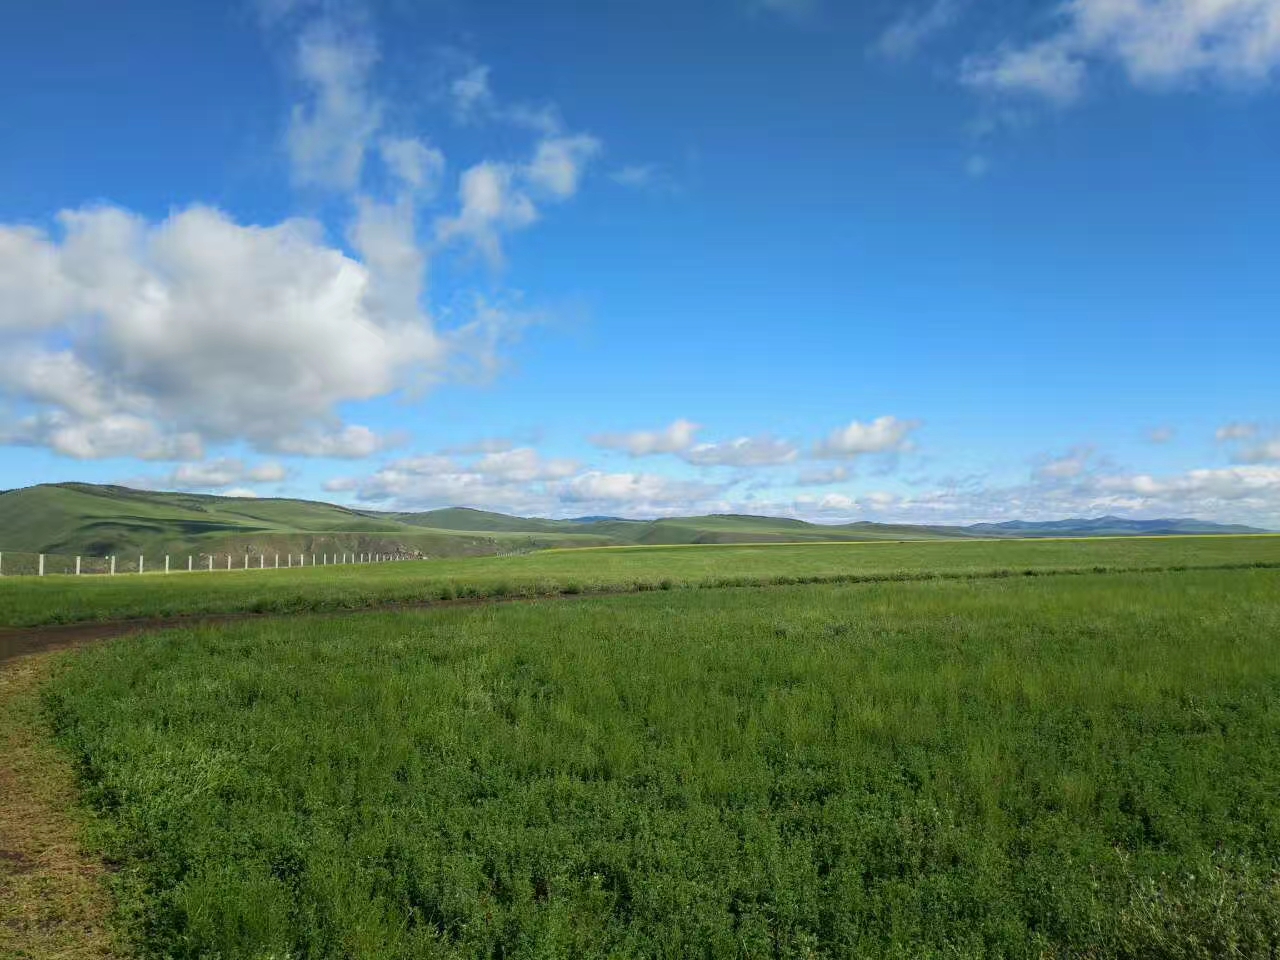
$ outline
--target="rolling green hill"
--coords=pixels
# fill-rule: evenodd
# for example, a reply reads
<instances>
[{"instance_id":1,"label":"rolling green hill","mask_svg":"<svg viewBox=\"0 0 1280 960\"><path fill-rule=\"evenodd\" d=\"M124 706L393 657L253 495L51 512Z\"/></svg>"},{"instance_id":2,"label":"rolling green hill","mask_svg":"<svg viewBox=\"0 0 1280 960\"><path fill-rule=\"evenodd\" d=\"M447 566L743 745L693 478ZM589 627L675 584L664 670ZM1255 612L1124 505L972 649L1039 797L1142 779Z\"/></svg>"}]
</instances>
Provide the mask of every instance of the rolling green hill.
<instances>
[{"instance_id":1,"label":"rolling green hill","mask_svg":"<svg viewBox=\"0 0 1280 960\"><path fill-rule=\"evenodd\" d=\"M3 551L93 556L118 555L240 554L369 552L428 557L488 555L560 546L600 546L613 541L581 532L437 529L423 523L406 523L396 515L359 511L335 505L300 500L235 498L191 494L138 491L123 487L57 483L0 493L0 547Z\"/></svg>"},{"instance_id":2,"label":"rolling green hill","mask_svg":"<svg viewBox=\"0 0 1280 960\"><path fill-rule=\"evenodd\" d=\"M869 523L822 525L789 518L731 515L672 518L644 521L609 518L558 520L518 517L467 508L450 508L417 513L371 511L303 500L238 498L135 490L124 487L69 483L38 486L0 493L0 551L88 556L235 555L241 554L367 552L426 557L493 555L556 547L962 539L1055 536L1262 532L1251 529L1184 520L1133 521L1115 517L1042 523L1022 522L954 527Z\"/></svg>"}]
</instances>

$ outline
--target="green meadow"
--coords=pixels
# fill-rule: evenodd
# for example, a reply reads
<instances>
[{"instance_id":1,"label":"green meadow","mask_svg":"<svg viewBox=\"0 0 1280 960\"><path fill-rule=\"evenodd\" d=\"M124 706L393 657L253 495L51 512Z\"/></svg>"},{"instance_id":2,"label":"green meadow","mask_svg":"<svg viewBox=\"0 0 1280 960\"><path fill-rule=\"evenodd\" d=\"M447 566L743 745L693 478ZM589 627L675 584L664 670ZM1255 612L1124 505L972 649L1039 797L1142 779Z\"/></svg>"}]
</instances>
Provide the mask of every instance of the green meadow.
<instances>
[{"instance_id":1,"label":"green meadow","mask_svg":"<svg viewBox=\"0 0 1280 960\"><path fill-rule=\"evenodd\" d=\"M1056 540L948 541L640 547L556 550L520 555L313 568L82 577L0 578L0 625L25 626L82 621L197 614L318 612L457 599L550 595L692 587L782 585L806 582L912 579L1280 565L1280 535Z\"/></svg>"},{"instance_id":2,"label":"green meadow","mask_svg":"<svg viewBox=\"0 0 1280 960\"><path fill-rule=\"evenodd\" d=\"M955 555L948 546L811 548L808 555L777 553L770 575L1161 564L1160 572L791 585L764 589L677 590L339 617L293 617L155 633L97 646L61 660L45 693L46 714L96 816L95 847L113 866L118 923L141 956L182 958L513 957L1093 957L1160 958L1273 957L1280 946L1280 569L1171 569L1274 560L1275 546L1198 541L1193 552L1171 543L999 545L1045 549L1045 554ZM763 576L756 553L598 553L544 558L552 571L602 585L633 562L627 577ZM364 587L409 574L392 567L365 575Z\"/></svg>"}]
</instances>

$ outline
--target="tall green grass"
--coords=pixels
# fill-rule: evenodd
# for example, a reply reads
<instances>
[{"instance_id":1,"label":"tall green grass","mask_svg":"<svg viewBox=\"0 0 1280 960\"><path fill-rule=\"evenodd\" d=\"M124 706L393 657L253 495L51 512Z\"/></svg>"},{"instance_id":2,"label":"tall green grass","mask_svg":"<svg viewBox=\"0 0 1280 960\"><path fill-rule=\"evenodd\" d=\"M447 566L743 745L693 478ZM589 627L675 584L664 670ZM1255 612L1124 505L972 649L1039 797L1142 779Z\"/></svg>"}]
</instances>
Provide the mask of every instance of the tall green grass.
<instances>
[{"instance_id":1,"label":"tall green grass","mask_svg":"<svg viewBox=\"0 0 1280 960\"><path fill-rule=\"evenodd\" d=\"M106 825L105 852L116 861L124 921L145 955L173 957L1265 957L1280 948L1280 571L1254 570L787 587L772 590L694 591L328 619L298 619L157 634L94 648L68 661L48 694L48 711Z\"/></svg>"},{"instance_id":2,"label":"tall green grass","mask_svg":"<svg viewBox=\"0 0 1280 960\"><path fill-rule=\"evenodd\" d=\"M554 551L517 556L281 570L80 578L0 578L0 625L29 625L136 617L245 612L286 613L351 609L396 603L417 603L460 598L640 590L662 587L691 587L1050 573L1280 565L1280 537L1199 537L1057 541L997 541L720 546L639 547Z\"/></svg>"}]
</instances>

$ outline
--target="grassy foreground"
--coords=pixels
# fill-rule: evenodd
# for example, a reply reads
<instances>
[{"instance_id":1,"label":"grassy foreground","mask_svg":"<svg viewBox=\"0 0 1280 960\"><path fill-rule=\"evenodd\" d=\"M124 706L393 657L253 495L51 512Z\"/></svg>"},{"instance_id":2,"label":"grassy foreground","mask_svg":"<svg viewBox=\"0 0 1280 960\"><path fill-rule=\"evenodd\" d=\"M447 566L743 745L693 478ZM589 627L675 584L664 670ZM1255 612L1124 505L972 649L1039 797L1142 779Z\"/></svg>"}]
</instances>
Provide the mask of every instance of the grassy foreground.
<instances>
[{"instance_id":1,"label":"grassy foreground","mask_svg":"<svg viewBox=\"0 0 1280 960\"><path fill-rule=\"evenodd\" d=\"M1036 541L952 541L895 543L641 547L548 551L520 556L278 570L107 577L0 578L0 624L12 626L206 613L327 611L458 598L640 590L664 587L752 585L1012 574L1280 565L1280 536L1196 537Z\"/></svg>"},{"instance_id":2,"label":"grassy foreground","mask_svg":"<svg viewBox=\"0 0 1280 960\"><path fill-rule=\"evenodd\" d=\"M122 864L117 889L129 931L146 955L181 957L1265 957L1280 948L1280 570L1241 570L675 592L328 619L303 618L153 634L92 649L68 661L46 697L60 740L81 768L89 800L113 826L105 852Z\"/></svg>"}]
</instances>

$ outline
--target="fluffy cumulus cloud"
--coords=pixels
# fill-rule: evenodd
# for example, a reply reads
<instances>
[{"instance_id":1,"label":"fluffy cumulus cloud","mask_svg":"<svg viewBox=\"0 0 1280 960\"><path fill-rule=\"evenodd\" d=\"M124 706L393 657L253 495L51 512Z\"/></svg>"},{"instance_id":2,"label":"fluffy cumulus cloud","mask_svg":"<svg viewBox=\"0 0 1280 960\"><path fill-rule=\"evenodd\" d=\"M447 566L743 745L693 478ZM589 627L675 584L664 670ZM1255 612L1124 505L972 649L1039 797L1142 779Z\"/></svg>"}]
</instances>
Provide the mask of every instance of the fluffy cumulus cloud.
<instances>
[{"instance_id":1,"label":"fluffy cumulus cloud","mask_svg":"<svg viewBox=\"0 0 1280 960\"><path fill-rule=\"evenodd\" d=\"M926 6L909 9L901 15L879 36L873 50L881 56L891 59L905 59L911 57L927 42L953 25L962 13L962 0L936 0Z\"/></svg>"},{"instance_id":2,"label":"fluffy cumulus cloud","mask_svg":"<svg viewBox=\"0 0 1280 960\"><path fill-rule=\"evenodd\" d=\"M827 486L848 481L853 475L849 468L843 465L827 468L805 469L800 472L795 481L797 486Z\"/></svg>"},{"instance_id":3,"label":"fluffy cumulus cloud","mask_svg":"<svg viewBox=\"0 0 1280 960\"><path fill-rule=\"evenodd\" d=\"M450 82L448 93L456 118L467 123L500 123L535 132L537 137L531 156L522 161L483 161L464 169L458 184L458 213L437 218L435 229L439 243L468 242L495 267L503 265L502 234L525 228L541 219L540 204L564 202L577 194L589 165L603 152L602 142L589 133L569 132L555 107L503 102L493 92L490 67L463 57L463 71Z\"/></svg>"},{"instance_id":4,"label":"fluffy cumulus cloud","mask_svg":"<svg viewBox=\"0 0 1280 960\"><path fill-rule=\"evenodd\" d=\"M594 512L603 511L608 512L623 508L636 515L660 515L673 512L686 512L700 509L710 499L724 493L726 485L678 479L656 474L590 471L566 481L557 491L562 502L587 506Z\"/></svg>"},{"instance_id":5,"label":"fluffy cumulus cloud","mask_svg":"<svg viewBox=\"0 0 1280 960\"><path fill-rule=\"evenodd\" d=\"M433 454L393 460L370 476L337 478L324 485L329 492L353 494L357 500L404 509L426 509L458 505L530 515L563 516L590 513L621 513L631 516L654 516L710 508L727 486L642 473L614 473L585 469L576 461L545 457L532 448L520 447L486 453L468 461L453 456Z\"/></svg>"},{"instance_id":6,"label":"fluffy cumulus cloud","mask_svg":"<svg viewBox=\"0 0 1280 960\"><path fill-rule=\"evenodd\" d=\"M1280 438L1274 438L1252 446L1242 449L1237 455L1236 459L1243 463L1253 463L1280 462Z\"/></svg>"},{"instance_id":7,"label":"fluffy cumulus cloud","mask_svg":"<svg viewBox=\"0 0 1280 960\"><path fill-rule=\"evenodd\" d=\"M654 188L660 181L661 175L661 169L656 164L628 164L613 170L609 175L609 179L620 186L641 190Z\"/></svg>"},{"instance_id":8,"label":"fluffy cumulus cloud","mask_svg":"<svg viewBox=\"0 0 1280 960\"><path fill-rule=\"evenodd\" d=\"M317 20L303 33L297 46L296 70L308 96L293 109L286 142L298 183L347 190L357 187L367 150L381 123L382 106L371 94L368 75L377 59L377 47L369 37L341 30L329 20Z\"/></svg>"},{"instance_id":9,"label":"fluffy cumulus cloud","mask_svg":"<svg viewBox=\"0 0 1280 960\"><path fill-rule=\"evenodd\" d=\"M795 509L801 516L875 520L890 522L959 524L1011 520L1044 520L1117 514L1138 518L1196 518L1280 529L1280 467L1257 464L1193 470L1165 476L1087 471L1069 478L1033 475L1028 482L1006 485L971 483L944 485L914 493L877 492L846 497L845 493L826 497L797 497Z\"/></svg>"},{"instance_id":10,"label":"fluffy cumulus cloud","mask_svg":"<svg viewBox=\"0 0 1280 960\"><path fill-rule=\"evenodd\" d=\"M717 466L748 467L771 466L789 463L797 459L799 452L795 445L788 441L767 436L754 437L744 437L726 442L697 444L680 453L681 457L689 463L699 466Z\"/></svg>"},{"instance_id":11,"label":"fluffy cumulus cloud","mask_svg":"<svg viewBox=\"0 0 1280 960\"><path fill-rule=\"evenodd\" d=\"M678 454L687 451L694 445L700 425L684 419L678 419L667 427L660 430L602 434L593 435L590 440L595 446L623 451L634 457L640 457L661 454Z\"/></svg>"},{"instance_id":12,"label":"fluffy cumulus cloud","mask_svg":"<svg viewBox=\"0 0 1280 960\"><path fill-rule=\"evenodd\" d=\"M509 451L486 454L476 461L463 462L446 455L415 456L391 461L370 476L338 478L325 483L327 491L353 493L359 501L383 504L402 509L425 509L450 506L466 506L528 514L541 512L548 499L547 484L563 478L578 467L563 461L545 461L531 448L516 448Z\"/></svg>"},{"instance_id":13,"label":"fluffy cumulus cloud","mask_svg":"<svg viewBox=\"0 0 1280 960\"><path fill-rule=\"evenodd\" d=\"M424 199L432 199L437 194L446 169L446 160L442 151L417 137L384 137L380 142L379 149L384 164L396 179L411 191Z\"/></svg>"},{"instance_id":14,"label":"fluffy cumulus cloud","mask_svg":"<svg viewBox=\"0 0 1280 960\"><path fill-rule=\"evenodd\" d=\"M922 425L917 420L903 420L893 416L882 416L868 423L856 421L834 431L815 446L814 455L821 458L838 459L851 459L871 454L887 454L909 452L912 448L913 443L909 436Z\"/></svg>"},{"instance_id":15,"label":"fluffy cumulus cloud","mask_svg":"<svg viewBox=\"0 0 1280 960\"><path fill-rule=\"evenodd\" d=\"M266 18L272 23L304 21L294 40L293 69L300 93L283 138L294 181L310 189L328 191L346 213L345 246L334 242L324 224L305 218L250 224L213 207L193 203L157 221L108 204L63 210L48 228L0 223L0 442L41 445L70 457L199 460L219 445L241 441L260 451L301 456L356 458L373 456L401 438L381 436L363 425L344 422L340 409L393 394L416 395L442 380L482 378L497 369L497 352L522 323L495 298L453 296L448 327L439 324L430 308L429 269L440 244L463 237L499 260L501 234L531 224L539 215L534 203L564 202L579 190L584 170L602 147L592 136L566 131L552 110L509 109L502 115L535 134L522 160L479 160L460 174L456 212L425 210L439 200L447 169L443 152L418 133L393 130L374 82L380 51L368 31L341 27L320 4L293 3ZM477 108L494 105L485 70L454 92Z\"/></svg>"},{"instance_id":16,"label":"fluffy cumulus cloud","mask_svg":"<svg viewBox=\"0 0 1280 960\"><path fill-rule=\"evenodd\" d=\"M1069 0L1059 8L1060 28L1049 36L1025 45L1010 44L996 51L968 59L961 70L966 84L989 92L1031 94L1066 104L1081 96L1090 66L1099 63L1117 64L1137 86L1162 88L1204 81L1254 85L1272 79L1280 65L1280 0Z\"/></svg>"},{"instance_id":17,"label":"fluffy cumulus cloud","mask_svg":"<svg viewBox=\"0 0 1280 960\"><path fill-rule=\"evenodd\" d=\"M180 489L195 489L224 488L239 484L250 483L261 484L283 482L288 476L288 469L278 462L266 462L255 465L247 465L237 458L224 458L197 464L180 464L169 478L173 487Z\"/></svg>"},{"instance_id":18,"label":"fluffy cumulus cloud","mask_svg":"<svg viewBox=\"0 0 1280 960\"><path fill-rule=\"evenodd\" d=\"M1082 476L1090 467L1094 452L1091 446L1078 447L1063 455L1046 459L1037 466L1035 473L1039 479L1051 481L1071 480Z\"/></svg>"},{"instance_id":19,"label":"fluffy cumulus cloud","mask_svg":"<svg viewBox=\"0 0 1280 960\"><path fill-rule=\"evenodd\" d=\"M1280 461L1280 437L1273 430L1265 431L1271 435L1265 436L1262 428L1256 423L1234 422L1223 425L1216 431L1215 438L1220 443L1229 444L1233 449L1232 457L1237 463L1248 464L1256 464Z\"/></svg>"},{"instance_id":20,"label":"fluffy cumulus cloud","mask_svg":"<svg viewBox=\"0 0 1280 960\"><path fill-rule=\"evenodd\" d=\"M547 136L537 144L534 155L527 163L502 163L487 161L472 166L462 173L458 189L459 210L457 215L439 218L436 229L439 240L445 242L461 239L468 241L493 265L500 266L503 261L501 238L503 233L522 229L536 222L540 216L538 202L560 202L575 196L588 163L600 153L600 142L588 134L568 136Z\"/></svg>"},{"instance_id":21,"label":"fluffy cumulus cloud","mask_svg":"<svg viewBox=\"0 0 1280 960\"><path fill-rule=\"evenodd\" d=\"M300 435L319 435L334 422L337 403L378 397L396 389L413 370L438 370L448 359L449 345L418 310L402 315L382 304L371 268L325 243L319 225L298 219L271 226L240 225L218 210L195 206L153 223L115 207L63 211L57 233L35 235L23 229L0 300L7 352L0 366L0 390L39 409L27 423L34 439L76 457L197 453L201 440L245 439L262 449L286 451ZM51 276L59 295L55 306L40 283ZM16 231L0 226L0 246ZM40 271L28 274L20 254Z\"/></svg>"},{"instance_id":22,"label":"fluffy cumulus cloud","mask_svg":"<svg viewBox=\"0 0 1280 960\"><path fill-rule=\"evenodd\" d=\"M1234 422L1223 425L1215 433L1215 439L1220 442L1226 442L1246 440L1253 438L1258 432L1258 425L1251 423Z\"/></svg>"}]
</instances>

